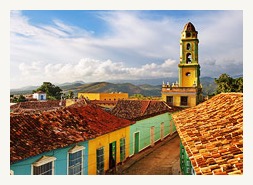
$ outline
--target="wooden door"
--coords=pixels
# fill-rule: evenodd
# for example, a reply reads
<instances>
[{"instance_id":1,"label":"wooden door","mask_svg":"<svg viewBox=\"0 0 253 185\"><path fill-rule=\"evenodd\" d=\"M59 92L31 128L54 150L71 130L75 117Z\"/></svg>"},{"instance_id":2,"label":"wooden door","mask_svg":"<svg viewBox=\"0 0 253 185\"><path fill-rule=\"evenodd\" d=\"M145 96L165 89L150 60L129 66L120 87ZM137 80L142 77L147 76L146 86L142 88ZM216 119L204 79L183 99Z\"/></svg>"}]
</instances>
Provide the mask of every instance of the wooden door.
<instances>
[{"instance_id":1,"label":"wooden door","mask_svg":"<svg viewBox=\"0 0 253 185\"><path fill-rule=\"evenodd\" d=\"M139 132L136 132L134 135L134 154L138 153L139 151Z\"/></svg>"},{"instance_id":2,"label":"wooden door","mask_svg":"<svg viewBox=\"0 0 253 185\"><path fill-rule=\"evenodd\" d=\"M111 169L115 167L116 165L116 141L115 141L111 143L110 142L109 149L109 168Z\"/></svg>"}]
</instances>

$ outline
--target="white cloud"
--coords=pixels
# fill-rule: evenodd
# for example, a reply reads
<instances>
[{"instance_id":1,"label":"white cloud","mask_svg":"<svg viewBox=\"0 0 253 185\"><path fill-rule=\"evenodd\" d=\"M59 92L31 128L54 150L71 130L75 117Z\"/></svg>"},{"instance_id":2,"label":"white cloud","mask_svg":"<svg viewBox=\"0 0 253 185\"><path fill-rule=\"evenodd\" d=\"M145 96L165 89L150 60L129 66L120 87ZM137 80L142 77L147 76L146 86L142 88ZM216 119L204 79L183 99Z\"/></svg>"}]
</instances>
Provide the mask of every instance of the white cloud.
<instances>
[{"instance_id":1,"label":"white cloud","mask_svg":"<svg viewBox=\"0 0 253 185\"><path fill-rule=\"evenodd\" d=\"M177 65L179 61L179 44L180 34L186 21L182 19L174 19L171 17L165 17L160 20L149 19L138 12L118 11L104 12L98 16L108 25L108 32L98 37L83 28L71 25L67 25L63 20L53 19L52 24L44 25L32 25L27 17L23 16L21 11L12 11L11 16L11 87L33 84L37 84L45 81L60 82L80 80L89 81L104 81L114 79L124 79L151 78L177 76ZM207 76L216 77L221 73L242 73L242 53L243 48L242 43L242 11L219 11L217 15L213 13L197 17L191 17L192 22L199 33L199 62L201 66L201 76Z\"/></svg>"},{"instance_id":2,"label":"white cloud","mask_svg":"<svg viewBox=\"0 0 253 185\"><path fill-rule=\"evenodd\" d=\"M59 63L42 65L42 62L33 62L32 65L28 65L22 62L19 66L22 76L21 74L20 81L25 81L29 84L38 85L45 81L49 81L55 83L62 83L71 81L82 80L86 82L104 81L108 80L131 79L138 79L168 77L175 76L177 73L172 65L177 62L173 60L165 60L163 64L158 64L154 63L146 64L138 68L137 67L133 68L126 67L123 63L114 62L110 60L102 61L97 60L88 58L85 58L76 63L67 64L63 64Z\"/></svg>"}]
</instances>

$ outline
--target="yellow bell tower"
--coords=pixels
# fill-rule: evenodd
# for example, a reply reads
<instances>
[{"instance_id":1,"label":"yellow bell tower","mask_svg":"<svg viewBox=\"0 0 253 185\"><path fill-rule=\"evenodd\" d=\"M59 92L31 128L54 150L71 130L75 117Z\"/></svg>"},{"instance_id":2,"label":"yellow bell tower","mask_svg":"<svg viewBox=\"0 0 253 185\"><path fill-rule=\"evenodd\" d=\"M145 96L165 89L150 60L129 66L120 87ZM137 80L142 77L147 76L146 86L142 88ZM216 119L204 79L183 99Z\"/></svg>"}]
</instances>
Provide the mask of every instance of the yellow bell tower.
<instances>
[{"instance_id":1,"label":"yellow bell tower","mask_svg":"<svg viewBox=\"0 0 253 185\"><path fill-rule=\"evenodd\" d=\"M167 102L169 105L176 106L187 107L191 107L196 105L202 101L202 88L200 82L200 66L198 62L198 44L199 42L198 37L198 33L192 23L188 22L184 27L183 31L181 32L180 47L180 62L178 65L178 74L179 78L178 82L172 83L167 82L167 84L163 83L162 88L162 100Z\"/></svg>"},{"instance_id":2,"label":"yellow bell tower","mask_svg":"<svg viewBox=\"0 0 253 185\"><path fill-rule=\"evenodd\" d=\"M179 86L184 87L192 87L193 85L198 86L200 85L199 77L200 75L200 66L198 62L198 45L199 41L197 37L198 33L195 29L194 25L190 22L188 22L181 33L180 48L180 64L178 65L179 69Z\"/></svg>"}]
</instances>

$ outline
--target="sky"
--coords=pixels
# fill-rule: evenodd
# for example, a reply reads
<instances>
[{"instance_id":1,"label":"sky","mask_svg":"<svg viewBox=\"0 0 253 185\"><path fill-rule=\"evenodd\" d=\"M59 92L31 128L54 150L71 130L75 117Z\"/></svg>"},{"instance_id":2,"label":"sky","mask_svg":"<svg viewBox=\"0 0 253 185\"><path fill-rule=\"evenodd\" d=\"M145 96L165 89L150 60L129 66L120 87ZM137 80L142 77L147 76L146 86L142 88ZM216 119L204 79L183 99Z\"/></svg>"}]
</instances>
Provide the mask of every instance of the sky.
<instances>
[{"instance_id":1,"label":"sky","mask_svg":"<svg viewBox=\"0 0 253 185\"><path fill-rule=\"evenodd\" d=\"M2 91L0 98L0 107L2 115L2 122L8 124L1 124L1 130L5 131L1 136L2 151L0 155L3 160L0 166L1 171L9 181L21 184L32 182L26 179L22 181L18 178L10 178L9 173L9 104L10 88L17 88L29 85L41 85L44 80L57 83L81 80L85 82L125 78L162 78L177 75L177 65L179 61L179 46L180 34L185 24L191 20L199 34L199 61L201 68L201 76L217 77L222 73L227 73L231 75L244 74L244 80L244 163L244 175L223 179L224 183L237 184L249 181L247 177L252 176L252 161L250 157L253 151L252 144L252 109L251 102L253 102L252 90L251 43L253 34L252 19L252 6L248 0L233 1L221 0L193 0L189 1L181 0L174 1L170 0L158 0L154 1L140 0L130 3L126 0L84 0L75 1L63 0L59 1L49 0L12 0L2 3L0 12L2 57L1 67ZM201 179L197 177L191 181L187 178L180 176L180 182L199 184L219 184L222 179L212 176ZM168 176L159 176L159 180L153 176L145 176L141 180L148 184L154 184L161 180L168 181ZM106 183L104 178L88 179L94 177L85 177L85 181ZM68 184L74 181L70 178L64 178L60 184ZM120 182L110 179L110 184ZM169 177L174 180L178 180L178 176ZM123 177L119 177L122 182L128 183L127 179L122 181ZM69 10L88 9L83 11L71 11ZM134 10L153 10L151 11L133 11ZM87 11L89 10L107 10L105 11ZM168 11L160 11L160 9L168 9ZM43 10L59 10L57 11L41 11ZM182 9L190 11L177 11ZM129 9L132 11L120 11Z\"/></svg>"},{"instance_id":2,"label":"sky","mask_svg":"<svg viewBox=\"0 0 253 185\"><path fill-rule=\"evenodd\" d=\"M232 76L243 75L243 10L237 10L124 10L28 10L24 11L18 10L11 10L10 15L10 89L34 85L38 86L47 81L55 84L78 81L84 81L85 83L101 81L161 78L178 77L178 73L180 34L187 22L192 22L198 32L199 46L199 63L201 67L201 77L209 77L218 78L223 72Z\"/></svg>"}]
</instances>

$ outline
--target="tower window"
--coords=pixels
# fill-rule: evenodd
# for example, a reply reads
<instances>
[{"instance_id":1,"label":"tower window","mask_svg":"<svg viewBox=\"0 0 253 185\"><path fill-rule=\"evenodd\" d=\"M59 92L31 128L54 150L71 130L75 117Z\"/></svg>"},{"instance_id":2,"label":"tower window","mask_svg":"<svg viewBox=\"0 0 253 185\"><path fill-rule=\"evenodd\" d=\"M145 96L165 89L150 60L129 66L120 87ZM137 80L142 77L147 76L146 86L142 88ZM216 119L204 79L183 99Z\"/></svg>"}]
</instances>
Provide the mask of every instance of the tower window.
<instances>
[{"instance_id":1,"label":"tower window","mask_svg":"<svg viewBox=\"0 0 253 185\"><path fill-rule=\"evenodd\" d=\"M181 96L181 104L180 102L181 106L187 106L188 102L188 97L186 96Z\"/></svg>"},{"instance_id":2,"label":"tower window","mask_svg":"<svg viewBox=\"0 0 253 185\"><path fill-rule=\"evenodd\" d=\"M189 43L188 42L186 47L188 51L189 50L191 49L191 44Z\"/></svg>"},{"instance_id":3,"label":"tower window","mask_svg":"<svg viewBox=\"0 0 253 185\"><path fill-rule=\"evenodd\" d=\"M192 73L188 72L187 71L186 76L190 76L191 74Z\"/></svg>"},{"instance_id":4,"label":"tower window","mask_svg":"<svg viewBox=\"0 0 253 185\"><path fill-rule=\"evenodd\" d=\"M186 62L187 64L192 62L192 57L190 53L187 53L186 58Z\"/></svg>"},{"instance_id":5,"label":"tower window","mask_svg":"<svg viewBox=\"0 0 253 185\"><path fill-rule=\"evenodd\" d=\"M186 37L191 37L191 33L187 32L186 35Z\"/></svg>"},{"instance_id":6,"label":"tower window","mask_svg":"<svg viewBox=\"0 0 253 185\"><path fill-rule=\"evenodd\" d=\"M173 96L167 96L166 98L166 102L170 105L173 105Z\"/></svg>"}]
</instances>

